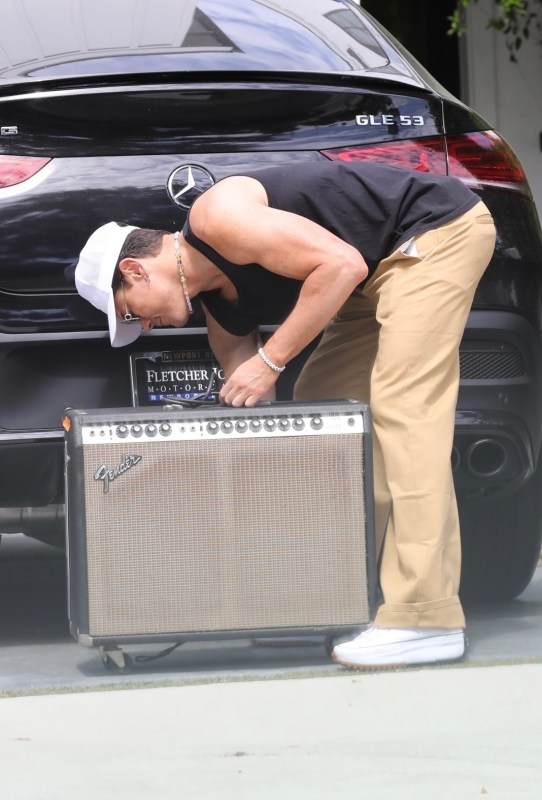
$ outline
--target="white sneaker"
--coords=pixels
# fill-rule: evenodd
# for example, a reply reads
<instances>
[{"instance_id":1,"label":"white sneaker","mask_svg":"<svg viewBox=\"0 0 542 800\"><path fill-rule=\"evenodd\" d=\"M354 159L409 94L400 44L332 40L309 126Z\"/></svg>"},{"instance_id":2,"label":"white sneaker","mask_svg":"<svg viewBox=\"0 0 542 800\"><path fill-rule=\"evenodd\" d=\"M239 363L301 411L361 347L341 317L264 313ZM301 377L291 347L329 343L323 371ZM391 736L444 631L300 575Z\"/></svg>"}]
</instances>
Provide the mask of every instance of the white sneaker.
<instances>
[{"instance_id":1,"label":"white sneaker","mask_svg":"<svg viewBox=\"0 0 542 800\"><path fill-rule=\"evenodd\" d=\"M336 645L332 653L333 660L341 665L354 668L395 666L452 661L462 658L465 653L465 634L462 628L447 629L441 628L392 629L372 626L352 640Z\"/></svg>"}]
</instances>

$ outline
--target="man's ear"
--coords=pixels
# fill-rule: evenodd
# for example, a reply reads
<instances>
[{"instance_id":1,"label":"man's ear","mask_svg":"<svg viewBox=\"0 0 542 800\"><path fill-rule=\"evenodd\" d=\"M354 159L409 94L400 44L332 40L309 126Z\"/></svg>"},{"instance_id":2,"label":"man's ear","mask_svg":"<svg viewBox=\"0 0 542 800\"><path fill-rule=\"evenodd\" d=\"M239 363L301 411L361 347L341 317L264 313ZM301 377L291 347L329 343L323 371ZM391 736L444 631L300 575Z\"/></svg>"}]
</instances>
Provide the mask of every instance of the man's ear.
<instances>
[{"instance_id":1,"label":"man's ear","mask_svg":"<svg viewBox=\"0 0 542 800\"><path fill-rule=\"evenodd\" d=\"M131 258L124 258L119 263L119 269L123 277L127 278L131 278L135 280L142 279L147 280L147 273L144 267L138 260Z\"/></svg>"}]
</instances>

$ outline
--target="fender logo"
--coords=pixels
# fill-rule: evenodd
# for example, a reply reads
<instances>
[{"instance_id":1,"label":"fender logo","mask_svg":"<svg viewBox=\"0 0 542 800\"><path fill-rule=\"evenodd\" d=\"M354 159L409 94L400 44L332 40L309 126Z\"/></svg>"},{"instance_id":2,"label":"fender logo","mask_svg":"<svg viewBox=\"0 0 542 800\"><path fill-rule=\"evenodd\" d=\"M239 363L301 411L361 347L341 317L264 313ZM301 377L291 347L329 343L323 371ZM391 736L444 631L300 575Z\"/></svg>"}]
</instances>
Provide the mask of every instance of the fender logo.
<instances>
[{"instance_id":1,"label":"fender logo","mask_svg":"<svg viewBox=\"0 0 542 800\"><path fill-rule=\"evenodd\" d=\"M104 464L97 469L94 475L94 481L103 481L103 492L108 493L111 483L123 474L128 471L142 460L142 456L138 455L123 455L119 464L113 468L109 468Z\"/></svg>"}]
</instances>

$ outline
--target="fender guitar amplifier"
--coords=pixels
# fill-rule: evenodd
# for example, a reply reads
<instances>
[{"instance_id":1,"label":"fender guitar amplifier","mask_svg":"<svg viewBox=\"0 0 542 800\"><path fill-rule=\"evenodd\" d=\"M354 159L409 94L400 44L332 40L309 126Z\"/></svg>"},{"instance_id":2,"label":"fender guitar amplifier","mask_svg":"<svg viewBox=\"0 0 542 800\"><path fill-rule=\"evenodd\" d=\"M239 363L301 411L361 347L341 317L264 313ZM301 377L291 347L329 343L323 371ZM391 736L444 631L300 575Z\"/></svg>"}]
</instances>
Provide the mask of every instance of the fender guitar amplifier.
<instances>
[{"instance_id":1,"label":"fender guitar amplifier","mask_svg":"<svg viewBox=\"0 0 542 800\"><path fill-rule=\"evenodd\" d=\"M376 568L374 548L370 417L367 407L353 400L318 403L285 402L240 409L215 406L186 409L171 407L65 411L67 529L70 625L73 637L86 646L128 643L255 636L259 635L340 634L370 622L376 593Z\"/></svg>"}]
</instances>

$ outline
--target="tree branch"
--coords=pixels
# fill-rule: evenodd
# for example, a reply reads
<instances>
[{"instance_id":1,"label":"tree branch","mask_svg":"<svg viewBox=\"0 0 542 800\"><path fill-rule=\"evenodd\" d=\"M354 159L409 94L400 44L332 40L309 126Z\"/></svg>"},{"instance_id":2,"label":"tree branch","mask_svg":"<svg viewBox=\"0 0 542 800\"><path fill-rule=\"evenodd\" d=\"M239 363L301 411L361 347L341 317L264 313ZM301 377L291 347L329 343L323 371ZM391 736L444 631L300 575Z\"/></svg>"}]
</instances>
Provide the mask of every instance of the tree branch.
<instances>
[{"instance_id":1,"label":"tree branch","mask_svg":"<svg viewBox=\"0 0 542 800\"><path fill-rule=\"evenodd\" d=\"M530 39L542 47L542 0L493 0L494 11L488 19L487 26L503 34L511 61L517 61L517 54L523 42ZM468 7L479 0L457 0L456 8L452 15L448 17L449 25L448 34L460 36L467 32L466 14Z\"/></svg>"}]
</instances>

